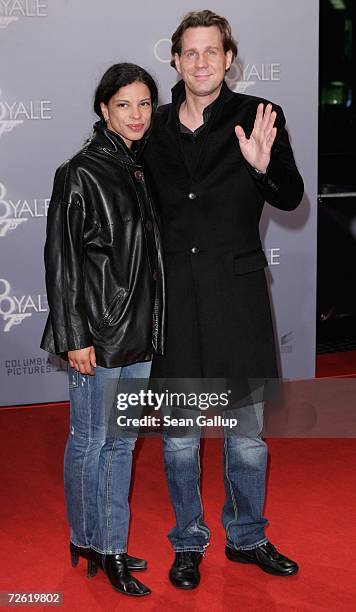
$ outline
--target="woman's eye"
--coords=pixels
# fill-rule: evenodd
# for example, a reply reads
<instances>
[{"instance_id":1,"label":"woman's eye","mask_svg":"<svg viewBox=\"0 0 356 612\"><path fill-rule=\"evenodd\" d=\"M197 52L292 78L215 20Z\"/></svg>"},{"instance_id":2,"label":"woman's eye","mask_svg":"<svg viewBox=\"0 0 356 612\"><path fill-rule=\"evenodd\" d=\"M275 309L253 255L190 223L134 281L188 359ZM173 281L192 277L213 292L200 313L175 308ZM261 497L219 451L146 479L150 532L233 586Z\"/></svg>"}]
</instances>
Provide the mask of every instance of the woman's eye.
<instances>
[{"instance_id":1,"label":"woman's eye","mask_svg":"<svg viewBox=\"0 0 356 612\"><path fill-rule=\"evenodd\" d=\"M119 103L116 105L120 108L127 108L128 105L125 103Z\"/></svg>"},{"instance_id":2,"label":"woman's eye","mask_svg":"<svg viewBox=\"0 0 356 612\"><path fill-rule=\"evenodd\" d=\"M150 107L151 105L152 104L148 101L145 101L144 103L143 101L141 105L146 107Z\"/></svg>"}]
</instances>

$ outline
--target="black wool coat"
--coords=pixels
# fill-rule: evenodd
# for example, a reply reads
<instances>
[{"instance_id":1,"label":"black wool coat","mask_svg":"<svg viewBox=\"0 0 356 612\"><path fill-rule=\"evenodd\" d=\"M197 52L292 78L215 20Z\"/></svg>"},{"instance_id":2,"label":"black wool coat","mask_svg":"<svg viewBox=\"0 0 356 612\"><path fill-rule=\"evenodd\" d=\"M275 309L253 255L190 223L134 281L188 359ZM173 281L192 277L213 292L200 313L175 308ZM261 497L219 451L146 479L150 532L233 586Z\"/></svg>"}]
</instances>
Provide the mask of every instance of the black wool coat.
<instances>
[{"instance_id":1,"label":"black wool coat","mask_svg":"<svg viewBox=\"0 0 356 612\"><path fill-rule=\"evenodd\" d=\"M224 83L204 132L204 140L195 170L187 166L183 153L176 102L184 93L184 85L181 80L173 89L172 103L159 108L151 136L144 153L145 170L161 216L167 281L167 329L165 355L153 357L152 377L208 377L269 378L278 376L269 298L265 272L267 261L261 245L259 223L265 200L279 209L294 210L303 196L303 181L296 167L285 126L285 119L281 108L275 105L277 133L266 175L258 174L243 158L233 127L240 123L249 137L252 130L258 104L267 101L256 97L234 93Z\"/></svg>"}]
</instances>

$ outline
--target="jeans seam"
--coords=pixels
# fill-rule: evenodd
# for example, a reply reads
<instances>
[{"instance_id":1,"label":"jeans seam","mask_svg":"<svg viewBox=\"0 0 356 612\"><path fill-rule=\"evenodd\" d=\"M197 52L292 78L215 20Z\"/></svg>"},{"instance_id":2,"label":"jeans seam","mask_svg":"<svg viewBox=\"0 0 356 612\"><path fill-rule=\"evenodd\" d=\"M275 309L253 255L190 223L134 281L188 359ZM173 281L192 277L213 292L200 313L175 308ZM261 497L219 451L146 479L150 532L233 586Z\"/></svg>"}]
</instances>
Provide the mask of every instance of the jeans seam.
<instances>
[{"instance_id":1,"label":"jeans seam","mask_svg":"<svg viewBox=\"0 0 356 612\"><path fill-rule=\"evenodd\" d=\"M204 526L200 524L200 518L204 519L203 518L203 506L200 489L201 472L200 453L199 447L197 447L197 459L199 474L199 481L197 484L197 490L200 503L201 511L201 517L199 517L197 521L198 525L202 531L206 534L208 538L208 542L209 542L210 536L210 532L209 528Z\"/></svg>"},{"instance_id":2,"label":"jeans seam","mask_svg":"<svg viewBox=\"0 0 356 612\"><path fill-rule=\"evenodd\" d=\"M85 541L88 542L88 535L86 531L86 512L84 490L84 478L86 462L89 450L92 440L92 429L91 431L92 423L91 398L91 386L89 382L89 378L87 378L88 398L89 426L89 432L88 441L83 460L82 473L82 485L81 490L82 500L83 522L83 530L85 537ZM79 385L79 372L78 374L78 387Z\"/></svg>"},{"instance_id":3,"label":"jeans seam","mask_svg":"<svg viewBox=\"0 0 356 612\"><path fill-rule=\"evenodd\" d=\"M178 547L174 547L174 551L178 553L179 552L190 552L188 551L194 552L198 552L202 554L206 553L205 552L205 550L209 544L206 544L206 545L202 547L194 546Z\"/></svg>"},{"instance_id":4,"label":"jeans seam","mask_svg":"<svg viewBox=\"0 0 356 612\"><path fill-rule=\"evenodd\" d=\"M236 545L234 546L232 546L228 543L226 543L226 546L231 549L236 550L246 551L253 550L260 547L268 542L268 538L265 537L252 545L248 546L237 547Z\"/></svg>"},{"instance_id":5,"label":"jeans seam","mask_svg":"<svg viewBox=\"0 0 356 612\"><path fill-rule=\"evenodd\" d=\"M75 539L71 538L70 537L70 542L76 546L82 548L88 549L88 550L92 547L89 545L84 545L80 544L73 540Z\"/></svg>"},{"instance_id":6,"label":"jeans seam","mask_svg":"<svg viewBox=\"0 0 356 612\"><path fill-rule=\"evenodd\" d=\"M112 445L108 462L107 478L106 487L105 513L106 517L106 537L107 549L111 548L110 544L112 539L111 528L111 520L110 522L111 514L111 504L110 502L111 488L110 488L112 476L112 464L114 453L115 448L116 438L115 438Z\"/></svg>"},{"instance_id":7,"label":"jeans seam","mask_svg":"<svg viewBox=\"0 0 356 612\"><path fill-rule=\"evenodd\" d=\"M231 481L228 475L228 470L229 464L228 457L227 438L225 430L224 433L224 441L225 463L225 473L227 481L228 481L230 493L233 505L234 511L234 519L233 519L227 523L226 528L226 535L228 539L229 537L229 529L231 524L235 521L237 521L237 506L235 497Z\"/></svg>"},{"instance_id":8,"label":"jeans seam","mask_svg":"<svg viewBox=\"0 0 356 612\"><path fill-rule=\"evenodd\" d=\"M100 554L107 555L125 554L127 552L127 548L126 546L123 548L116 548L114 551L113 549L107 550L101 550L95 546L91 546L91 549L94 550Z\"/></svg>"}]
</instances>

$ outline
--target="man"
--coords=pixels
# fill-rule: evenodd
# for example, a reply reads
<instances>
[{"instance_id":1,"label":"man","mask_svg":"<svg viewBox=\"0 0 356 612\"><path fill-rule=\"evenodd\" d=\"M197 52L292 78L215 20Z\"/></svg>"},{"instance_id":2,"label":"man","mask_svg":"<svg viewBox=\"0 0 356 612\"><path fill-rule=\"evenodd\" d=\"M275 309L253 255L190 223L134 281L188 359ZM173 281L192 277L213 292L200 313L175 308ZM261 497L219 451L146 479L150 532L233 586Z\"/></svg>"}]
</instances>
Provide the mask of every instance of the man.
<instances>
[{"instance_id":1,"label":"man","mask_svg":"<svg viewBox=\"0 0 356 612\"><path fill-rule=\"evenodd\" d=\"M159 108L150 141L145 152L145 160L162 218L168 293L168 321L166 354L154 358L152 377L161 377L252 379L278 377L269 300L264 269L267 264L259 236L259 222L265 200L279 209L294 210L303 196L303 182L294 161L281 108L255 97L232 93L223 79L238 51L225 18L205 10L187 14L172 37L172 63L182 78L172 89L172 103ZM222 516L226 534L226 556L232 561L255 564L267 572L282 576L293 575L298 569L297 564L277 551L265 535L266 520L263 516L267 454L266 444L261 440L261 403L239 409L240 435L224 436L224 454L226 499ZM200 583L199 564L209 540L209 530L204 521L200 494L199 435L193 434L183 437L164 436L164 457L169 489L177 523L168 536L176 553L169 580L178 588L193 589Z\"/></svg>"}]
</instances>

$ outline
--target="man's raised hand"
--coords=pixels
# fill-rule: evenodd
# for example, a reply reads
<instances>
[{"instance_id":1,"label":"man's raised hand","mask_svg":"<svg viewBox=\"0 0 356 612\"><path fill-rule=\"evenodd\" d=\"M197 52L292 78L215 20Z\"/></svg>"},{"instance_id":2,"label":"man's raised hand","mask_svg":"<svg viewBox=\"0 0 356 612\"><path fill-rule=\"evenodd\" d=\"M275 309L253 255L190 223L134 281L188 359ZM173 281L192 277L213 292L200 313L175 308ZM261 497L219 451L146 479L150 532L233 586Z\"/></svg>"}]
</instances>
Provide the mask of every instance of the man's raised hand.
<instances>
[{"instance_id":1,"label":"man's raised hand","mask_svg":"<svg viewBox=\"0 0 356 612\"><path fill-rule=\"evenodd\" d=\"M235 132L238 139L241 151L247 162L259 171L263 173L265 172L270 161L271 153L271 149L277 133L277 129L274 125L276 117L276 112L272 110L272 106L269 102L264 111L264 104L260 103L257 109L254 125L250 138L247 138L243 129L239 124L235 128Z\"/></svg>"}]
</instances>

